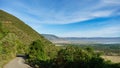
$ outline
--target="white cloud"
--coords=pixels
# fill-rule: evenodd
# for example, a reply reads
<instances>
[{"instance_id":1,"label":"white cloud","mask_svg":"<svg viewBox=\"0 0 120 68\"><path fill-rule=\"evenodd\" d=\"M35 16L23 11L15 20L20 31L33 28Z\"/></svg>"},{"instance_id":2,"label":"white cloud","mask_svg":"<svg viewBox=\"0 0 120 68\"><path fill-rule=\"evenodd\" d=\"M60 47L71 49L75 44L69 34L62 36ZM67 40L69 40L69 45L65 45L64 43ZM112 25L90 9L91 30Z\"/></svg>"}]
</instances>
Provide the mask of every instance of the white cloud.
<instances>
[{"instance_id":1,"label":"white cloud","mask_svg":"<svg viewBox=\"0 0 120 68\"><path fill-rule=\"evenodd\" d=\"M120 0L103 0L103 2L110 4L120 4Z\"/></svg>"},{"instance_id":2,"label":"white cloud","mask_svg":"<svg viewBox=\"0 0 120 68\"><path fill-rule=\"evenodd\" d=\"M92 13L91 16L100 17L109 17L111 15L113 15L111 14L115 11L111 10L112 11L108 10L104 10L106 11L100 11L96 12L98 11Z\"/></svg>"},{"instance_id":3,"label":"white cloud","mask_svg":"<svg viewBox=\"0 0 120 68\"><path fill-rule=\"evenodd\" d=\"M116 10L118 10L120 6L120 4L117 3L120 3L120 1L118 0L98 0L98 2L95 0L96 1L92 0L96 3L88 3L90 2L89 0L87 4L87 1L83 1L81 0L81 2L78 2L76 7L69 6L73 3L69 4L70 3L62 5L61 6L62 9L56 10L54 7L50 8L46 8L43 6L42 8L41 6L36 8L35 6L33 7L31 7L31 6L24 3L20 1L15 1L15 4L13 5L14 7L12 8L16 7L20 7L18 8L23 9L21 10L27 13L25 14L20 13L22 12L18 12L19 10L14 9L14 12L10 12L10 13L15 14L17 11L18 15L15 16L19 17L22 20L28 23L28 20L34 23L38 23L51 24L66 24L78 22L84 21L96 18L103 17L108 17L113 15L117 13ZM37 17L33 17L29 15L33 15ZM105 9L106 7L110 9ZM113 5L117 5L117 7L115 6Z\"/></svg>"},{"instance_id":4,"label":"white cloud","mask_svg":"<svg viewBox=\"0 0 120 68\"><path fill-rule=\"evenodd\" d=\"M54 8L50 10L42 9L45 11L42 11L40 10L39 14L35 14L35 15L39 15L43 20L40 20L40 23L55 24L67 24L77 22L79 22L92 19L100 17L108 17L114 15L116 10L119 8L117 7L111 7L111 9L106 9L102 10L103 8L111 6L112 5L107 3L109 2L105 2L108 0L104 1L102 1L96 5L90 6L93 4L88 4L88 7L85 7L84 9L84 7L79 10L71 12L67 11L61 10L57 12L54 10ZM113 3L119 2L117 1L119 0L114 0L114 1L112 0L111 3L113 1Z\"/></svg>"}]
</instances>

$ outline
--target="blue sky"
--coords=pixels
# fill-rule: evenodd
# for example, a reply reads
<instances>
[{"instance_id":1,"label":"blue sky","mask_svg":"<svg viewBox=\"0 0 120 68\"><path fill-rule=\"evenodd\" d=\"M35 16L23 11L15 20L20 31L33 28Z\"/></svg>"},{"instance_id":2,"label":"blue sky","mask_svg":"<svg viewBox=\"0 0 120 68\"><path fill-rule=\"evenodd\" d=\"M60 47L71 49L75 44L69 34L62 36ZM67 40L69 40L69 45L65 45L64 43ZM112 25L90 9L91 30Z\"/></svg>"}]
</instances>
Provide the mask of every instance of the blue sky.
<instances>
[{"instance_id":1,"label":"blue sky","mask_svg":"<svg viewBox=\"0 0 120 68\"><path fill-rule=\"evenodd\" d=\"M44 34L42 33L48 34L52 34L63 37L120 37L120 0L0 0L0 9L12 14L19 18L38 32Z\"/></svg>"}]
</instances>

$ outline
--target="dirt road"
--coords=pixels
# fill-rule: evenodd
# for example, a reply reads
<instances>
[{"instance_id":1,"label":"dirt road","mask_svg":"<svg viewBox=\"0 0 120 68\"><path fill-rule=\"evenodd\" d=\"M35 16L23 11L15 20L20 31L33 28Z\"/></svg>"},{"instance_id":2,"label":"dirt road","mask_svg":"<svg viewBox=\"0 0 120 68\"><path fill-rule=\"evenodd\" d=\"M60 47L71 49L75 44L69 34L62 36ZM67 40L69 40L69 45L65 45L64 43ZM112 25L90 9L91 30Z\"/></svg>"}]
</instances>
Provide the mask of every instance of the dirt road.
<instances>
[{"instance_id":1,"label":"dirt road","mask_svg":"<svg viewBox=\"0 0 120 68\"><path fill-rule=\"evenodd\" d=\"M2 68L32 68L30 66L24 63L26 61L21 57L17 57L11 61Z\"/></svg>"}]
</instances>

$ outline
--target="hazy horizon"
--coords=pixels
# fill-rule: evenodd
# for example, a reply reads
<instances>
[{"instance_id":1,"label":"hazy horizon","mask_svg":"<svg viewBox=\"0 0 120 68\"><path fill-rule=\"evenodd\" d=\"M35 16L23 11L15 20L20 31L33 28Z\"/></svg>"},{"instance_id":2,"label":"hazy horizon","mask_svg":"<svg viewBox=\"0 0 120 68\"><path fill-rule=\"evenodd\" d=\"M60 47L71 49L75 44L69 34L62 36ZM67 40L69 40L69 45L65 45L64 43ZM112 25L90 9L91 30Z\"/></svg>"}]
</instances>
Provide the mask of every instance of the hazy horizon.
<instances>
[{"instance_id":1,"label":"hazy horizon","mask_svg":"<svg viewBox=\"0 0 120 68\"><path fill-rule=\"evenodd\" d=\"M53 34L41 34L44 35L52 35L62 38L120 38L120 36L112 37L111 36L107 37L101 37L103 36L99 37L100 36L96 37L82 37L70 36L60 36Z\"/></svg>"}]
</instances>

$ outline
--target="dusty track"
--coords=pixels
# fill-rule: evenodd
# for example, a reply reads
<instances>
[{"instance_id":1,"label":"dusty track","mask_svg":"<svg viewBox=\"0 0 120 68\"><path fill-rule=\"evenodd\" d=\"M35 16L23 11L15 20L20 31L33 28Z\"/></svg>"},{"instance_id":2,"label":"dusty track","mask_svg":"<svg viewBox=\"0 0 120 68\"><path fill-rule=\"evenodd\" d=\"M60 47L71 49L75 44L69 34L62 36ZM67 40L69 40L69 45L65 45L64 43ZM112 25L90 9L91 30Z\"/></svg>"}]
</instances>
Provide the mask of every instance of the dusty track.
<instances>
[{"instance_id":1,"label":"dusty track","mask_svg":"<svg viewBox=\"0 0 120 68\"><path fill-rule=\"evenodd\" d=\"M20 57L17 57L11 61L2 68L32 68L30 66L24 63L25 62L24 58Z\"/></svg>"}]
</instances>

